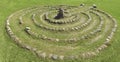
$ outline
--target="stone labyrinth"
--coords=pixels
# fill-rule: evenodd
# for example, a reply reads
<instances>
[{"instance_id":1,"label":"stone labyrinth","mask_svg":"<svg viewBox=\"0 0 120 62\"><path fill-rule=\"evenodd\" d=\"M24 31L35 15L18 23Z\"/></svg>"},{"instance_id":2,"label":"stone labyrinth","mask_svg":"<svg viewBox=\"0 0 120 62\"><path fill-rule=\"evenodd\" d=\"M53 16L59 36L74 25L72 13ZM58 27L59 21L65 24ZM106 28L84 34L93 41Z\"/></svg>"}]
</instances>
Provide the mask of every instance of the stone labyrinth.
<instances>
[{"instance_id":1,"label":"stone labyrinth","mask_svg":"<svg viewBox=\"0 0 120 62\"><path fill-rule=\"evenodd\" d=\"M73 59L88 58L93 57L100 54L97 54L104 50L111 45L111 42L110 42L116 30L117 26L116 20L110 15L107 13L101 10L97 9L97 7L98 6L94 5L89 6L82 4L79 6L70 6L66 5L48 6L43 6L27 8L16 12L10 15L7 20L6 23L6 30L10 37L17 45L30 51L36 54L38 57L43 58L50 58L54 60L59 59L63 60L64 59Z\"/></svg>"}]
</instances>

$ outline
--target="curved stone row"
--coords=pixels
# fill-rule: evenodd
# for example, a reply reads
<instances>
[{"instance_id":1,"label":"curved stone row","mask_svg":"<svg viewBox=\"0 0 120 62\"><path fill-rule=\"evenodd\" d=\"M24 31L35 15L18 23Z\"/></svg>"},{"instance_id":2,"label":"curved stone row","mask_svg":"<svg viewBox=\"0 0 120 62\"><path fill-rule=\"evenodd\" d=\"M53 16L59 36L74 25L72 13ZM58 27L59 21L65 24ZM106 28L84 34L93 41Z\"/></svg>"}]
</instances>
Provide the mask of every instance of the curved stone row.
<instances>
[{"instance_id":1,"label":"curved stone row","mask_svg":"<svg viewBox=\"0 0 120 62\"><path fill-rule=\"evenodd\" d=\"M85 35L80 38L82 39L88 39L92 36L90 35L95 35L100 32L102 31L102 27L104 23L103 19L99 14L92 11L89 12L92 13L99 17L100 23L98 27L96 27L98 28Z\"/></svg>"},{"instance_id":2,"label":"curved stone row","mask_svg":"<svg viewBox=\"0 0 120 62\"><path fill-rule=\"evenodd\" d=\"M14 41L17 45L28 50L33 51L37 56L38 54L38 58L39 57L45 58L47 56L45 52L39 51L38 52L36 48L35 48L22 43L20 39L14 34L9 26L9 20L7 20L7 22L6 26L7 32L9 35ZM63 60L64 59L64 55L60 55L60 56L52 54L51 54L49 55L48 56L48 57L54 59L54 60L59 58L59 59Z\"/></svg>"},{"instance_id":3,"label":"curved stone row","mask_svg":"<svg viewBox=\"0 0 120 62\"><path fill-rule=\"evenodd\" d=\"M109 46L110 46L110 41L112 38L115 32L117 27L117 23L115 19L110 15L106 13L103 11L97 9L93 9L96 11L104 14L107 16L109 17L107 18L109 18L113 21L114 25L112 28L111 33L107 36L106 41L102 44L104 45L99 46L96 50L95 52L98 53L103 50Z\"/></svg>"},{"instance_id":4,"label":"curved stone row","mask_svg":"<svg viewBox=\"0 0 120 62\"><path fill-rule=\"evenodd\" d=\"M116 18L114 18L109 14L103 11L96 9L92 9L98 12L100 12L104 14L113 21L114 25L114 26L112 30L114 33L116 31L117 27L117 23L115 19Z\"/></svg>"},{"instance_id":5,"label":"curved stone row","mask_svg":"<svg viewBox=\"0 0 120 62\"><path fill-rule=\"evenodd\" d=\"M74 15L70 17L68 18L70 19L59 20L49 19L48 14L44 14L44 19L41 20L44 20L50 23L55 24L66 24L79 21L79 19L80 19L78 15ZM42 18L42 17L41 16L41 18Z\"/></svg>"},{"instance_id":6,"label":"curved stone row","mask_svg":"<svg viewBox=\"0 0 120 62\"><path fill-rule=\"evenodd\" d=\"M106 39L106 40L102 45L95 49L95 51L87 52L80 55L81 56L83 57L81 58L89 58L96 55L96 54L101 53L99 52L105 49L109 46L110 46L110 41L112 38L114 33L115 33L117 26L116 20L115 19L111 17L112 16L100 10L97 10L97 11L106 15L107 17L108 15L108 19L109 18L113 21L114 25L114 26L111 31L111 32ZM95 8L95 10L96 10L96 9Z\"/></svg>"},{"instance_id":7,"label":"curved stone row","mask_svg":"<svg viewBox=\"0 0 120 62\"><path fill-rule=\"evenodd\" d=\"M47 21L49 23L60 25L60 24L68 24L68 23L71 23L72 24L72 22L76 22L81 20L79 20L80 18L77 12L77 15L76 15L75 14L68 18L65 19L61 19L61 20L54 20L54 19L49 19L49 17L46 15L47 13L44 13L40 16L41 21ZM88 15L86 13L83 12L80 12L79 14L82 14L88 17ZM43 16L44 16L44 17ZM43 19L44 18L44 19ZM79 22L80 23L80 22ZM66 29L67 29L67 28Z\"/></svg>"},{"instance_id":8,"label":"curved stone row","mask_svg":"<svg viewBox=\"0 0 120 62\"><path fill-rule=\"evenodd\" d=\"M26 14L32 11L40 9L38 8L33 8L35 9L30 8L30 10L28 7L28 11L26 8L27 11L23 13L25 14L22 14L19 18L19 24L23 24L24 23L22 19Z\"/></svg>"},{"instance_id":9,"label":"curved stone row","mask_svg":"<svg viewBox=\"0 0 120 62\"><path fill-rule=\"evenodd\" d=\"M12 39L12 41L13 39L15 43L19 46L28 50L32 51L33 52L40 57L45 58L47 56L45 52L39 51L38 52L36 48L35 48L22 43L22 42L13 32L10 27L10 23L9 22L10 20L9 19L15 14L13 14L9 16L6 22L6 23L5 27L7 32ZM60 58L59 59L63 60L64 59L64 55L61 55L59 56L54 54L50 55L52 54L48 55L48 57L54 59L55 60L56 59ZM22 9L21 11L23 11ZM57 58L55 57L57 56ZM19 12L19 11L18 10L18 12ZM17 13L17 12L16 11L16 13Z\"/></svg>"},{"instance_id":10,"label":"curved stone row","mask_svg":"<svg viewBox=\"0 0 120 62\"><path fill-rule=\"evenodd\" d=\"M97 9L92 9L98 12L100 12L104 14L113 21L114 25L111 31L111 32L106 39L106 40L105 44L108 45L110 44L110 40L111 40L117 28L117 22L116 21L112 16L105 12Z\"/></svg>"},{"instance_id":11,"label":"curved stone row","mask_svg":"<svg viewBox=\"0 0 120 62\"><path fill-rule=\"evenodd\" d=\"M12 32L11 28L9 26L10 24L9 24L9 19L6 21L6 30L7 30L7 32L9 35L14 41L19 46L28 50L33 51L38 57L41 57L41 58L46 58L47 56L48 58L52 58L52 59L56 60L56 59L61 59L62 60L64 59L64 55L56 55L56 54L50 54L48 55L45 52L42 52L42 51L37 51L37 49L22 43L21 40L17 36L16 37L14 33ZM9 17L10 18L10 17Z\"/></svg>"},{"instance_id":12,"label":"curved stone row","mask_svg":"<svg viewBox=\"0 0 120 62\"><path fill-rule=\"evenodd\" d=\"M80 20L79 21L80 17L79 18L77 14L76 16L78 17L76 17L72 19L70 18L71 21L67 21L69 22L67 23L66 19L63 20L65 21L59 20L55 20L55 22L51 22L53 21L47 23L51 23L59 25L62 23L63 25L63 23L67 25L68 23L70 23L72 24L72 22L76 22L77 24L77 20L79 24L80 23L79 25L81 25L82 23L86 23L84 22L88 20L86 20L83 22L82 21L84 20ZM71 28L56 28L56 29L61 31L67 29L66 31L69 31L67 30ZM84 13L85 12L80 12L81 14L87 16L88 18L88 14ZM76 25L76 28L73 27L71 30L76 29L78 29ZM41 16L41 21L44 21L42 18ZM45 16L45 18L46 18L46 17ZM50 21L50 20L49 19L49 21ZM51 27L51 29L52 29L52 28Z\"/></svg>"},{"instance_id":13,"label":"curved stone row","mask_svg":"<svg viewBox=\"0 0 120 62\"><path fill-rule=\"evenodd\" d=\"M99 17L100 23L98 27L96 27L98 28L94 30L89 33L82 36L81 38L77 39L78 38L65 39L51 38L44 35L40 35L37 33L33 32L29 29L30 30L26 30L27 33L34 37L39 38L44 40L55 41L56 42L60 41L71 42L69 43L74 42L81 40L88 39L92 37L90 36L94 36L98 33L101 32L103 24L103 18L98 14L92 11L89 12L92 13Z\"/></svg>"},{"instance_id":14,"label":"curved stone row","mask_svg":"<svg viewBox=\"0 0 120 62\"><path fill-rule=\"evenodd\" d=\"M33 14L32 17L32 19L35 25L41 28L43 28L48 30L57 31L73 31L80 30L86 27L90 24L91 20L91 16L89 15L87 15L88 19L89 20L85 23L81 25L75 27L67 28L51 28L46 26L42 26L44 25L38 23L35 18L34 18L36 14Z\"/></svg>"},{"instance_id":15,"label":"curved stone row","mask_svg":"<svg viewBox=\"0 0 120 62\"><path fill-rule=\"evenodd\" d=\"M42 57L43 58L47 57L47 54L46 53L41 51L37 51L37 49L35 48L33 48L29 46L24 44L22 45L19 43L22 41L18 40L20 39L14 36L13 37L13 32L12 34L10 28L7 27L7 30L9 31L7 31L12 39L14 39L15 42L23 48L30 50L34 52L35 52L36 55L38 55L38 57ZM49 54L48 57L54 59L54 60L59 59L63 60L65 57L64 55L59 55L61 56L54 54ZM84 53L80 56L83 58L86 58L96 55L96 52L86 52L88 53ZM102 46L101 46L96 50L97 52L98 54L100 50L108 46L104 45ZM75 56L69 56L66 58L74 59L77 57Z\"/></svg>"},{"instance_id":16,"label":"curved stone row","mask_svg":"<svg viewBox=\"0 0 120 62\"><path fill-rule=\"evenodd\" d=\"M83 53L80 55L82 58L89 58L93 56L95 56L99 53L101 53L99 52L105 49L109 46L110 46L110 41L112 38L115 32L117 27L117 23L115 19L110 15L106 13L105 12L100 10L94 9L95 10L96 10L101 13L105 14L105 15L109 17L107 18L109 18L113 21L114 25L114 26L111 31L111 32L106 39L106 40L102 45L95 49L95 51L91 51Z\"/></svg>"},{"instance_id":17,"label":"curved stone row","mask_svg":"<svg viewBox=\"0 0 120 62\"><path fill-rule=\"evenodd\" d=\"M23 44L21 40L14 34L10 27L10 22L9 24L10 20L9 19L14 16L15 13L14 13L10 15L6 21L6 26L5 24L6 31L9 35L12 40L14 40L15 43L19 46L26 49L34 51L32 50L35 50L35 48L33 48L27 45ZM15 12L18 13L22 11L24 10L19 10L21 11Z\"/></svg>"}]
</instances>

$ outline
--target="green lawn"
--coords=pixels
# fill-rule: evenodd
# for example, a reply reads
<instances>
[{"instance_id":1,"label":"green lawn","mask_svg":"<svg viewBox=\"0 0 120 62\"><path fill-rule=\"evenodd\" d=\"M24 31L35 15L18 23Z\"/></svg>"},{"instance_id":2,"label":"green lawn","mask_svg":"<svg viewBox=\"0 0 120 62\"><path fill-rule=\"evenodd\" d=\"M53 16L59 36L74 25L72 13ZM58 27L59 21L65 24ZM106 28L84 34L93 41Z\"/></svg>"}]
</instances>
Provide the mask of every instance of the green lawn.
<instances>
[{"instance_id":1,"label":"green lawn","mask_svg":"<svg viewBox=\"0 0 120 62\"><path fill-rule=\"evenodd\" d=\"M119 22L120 18L120 5L119 7L120 1L118 0L93 0L95 1L91 0L33 0L35 1L31 0L0 0L0 33L1 31L0 36L0 62L119 62L120 56L120 46L119 48L120 42L120 37L119 39L120 33L120 20ZM74 5L80 5L80 3L91 4L95 4L101 9L107 12L113 16L115 18L116 18L118 25L117 31L112 41L113 41L111 46L109 47L98 55L98 56L88 59L74 60L75 61L69 60L65 60L63 61L57 60L43 59L39 58L33 53L18 46L10 39L5 30L5 22L8 16L13 13L19 10L30 7L34 6L47 5L57 5L61 4Z\"/></svg>"}]
</instances>

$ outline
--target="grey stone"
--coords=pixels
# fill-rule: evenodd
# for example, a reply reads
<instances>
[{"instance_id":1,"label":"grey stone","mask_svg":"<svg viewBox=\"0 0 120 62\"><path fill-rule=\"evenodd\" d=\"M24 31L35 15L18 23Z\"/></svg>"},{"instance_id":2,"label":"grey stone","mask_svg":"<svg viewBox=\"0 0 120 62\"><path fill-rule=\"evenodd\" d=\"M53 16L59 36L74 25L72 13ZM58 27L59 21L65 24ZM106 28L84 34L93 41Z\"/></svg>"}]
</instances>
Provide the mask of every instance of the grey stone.
<instances>
[{"instance_id":1,"label":"grey stone","mask_svg":"<svg viewBox=\"0 0 120 62\"><path fill-rule=\"evenodd\" d=\"M25 27L25 30L30 30L32 28L29 27Z\"/></svg>"},{"instance_id":2,"label":"grey stone","mask_svg":"<svg viewBox=\"0 0 120 62\"><path fill-rule=\"evenodd\" d=\"M32 48L33 52L34 51L38 50L36 48Z\"/></svg>"},{"instance_id":3,"label":"grey stone","mask_svg":"<svg viewBox=\"0 0 120 62\"><path fill-rule=\"evenodd\" d=\"M58 56L56 55L52 55L51 59L52 58L54 60L58 59Z\"/></svg>"},{"instance_id":4,"label":"grey stone","mask_svg":"<svg viewBox=\"0 0 120 62\"><path fill-rule=\"evenodd\" d=\"M86 4L80 4L81 7L85 5Z\"/></svg>"},{"instance_id":5,"label":"grey stone","mask_svg":"<svg viewBox=\"0 0 120 62\"><path fill-rule=\"evenodd\" d=\"M46 53L44 52L42 53L40 53L39 56L43 58L47 57L46 56Z\"/></svg>"}]
</instances>

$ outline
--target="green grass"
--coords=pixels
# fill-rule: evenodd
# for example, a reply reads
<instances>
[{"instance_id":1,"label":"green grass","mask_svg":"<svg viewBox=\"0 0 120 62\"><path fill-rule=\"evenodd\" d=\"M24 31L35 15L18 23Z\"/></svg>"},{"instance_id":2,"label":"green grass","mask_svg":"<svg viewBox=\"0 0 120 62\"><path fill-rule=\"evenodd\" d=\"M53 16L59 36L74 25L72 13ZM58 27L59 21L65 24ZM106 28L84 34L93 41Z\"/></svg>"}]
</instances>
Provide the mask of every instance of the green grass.
<instances>
[{"instance_id":1,"label":"green grass","mask_svg":"<svg viewBox=\"0 0 120 62\"><path fill-rule=\"evenodd\" d=\"M120 10L119 6L120 2L119 0L93 0L95 1L91 0L36 0L38 1L34 0L35 1L31 0L0 0L0 33L1 31L0 36L0 62L53 62L51 61L56 62L62 62L60 61L55 61L47 59L42 59L37 57L36 55L29 51L21 48L14 43L9 37L6 33L5 28L5 21L10 14L14 13L14 12L19 10L22 9L33 6L42 5L57 5L61 4L74 5L78 5L83 2L87 4L95 4L101 9L107 12L117 19L118 27L117 32L115 33L117 33L112 40L113 40L112 45L102 52L97 56L89 59L73 60L75 61L69 60L61 61L64 62L119 62L120 56L120 46L119 48L120 42L120 37L119 39L120 30L119 26L120 22L119 19L120 21L120 15L119 17L120 13L119 10Z\"/></svg>"}]
</instances>

